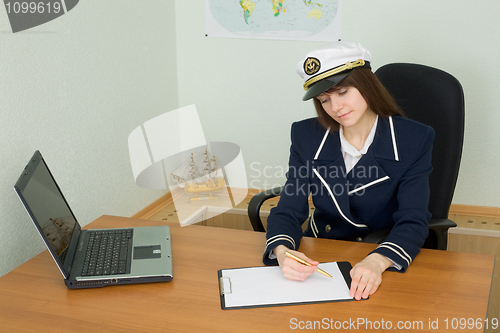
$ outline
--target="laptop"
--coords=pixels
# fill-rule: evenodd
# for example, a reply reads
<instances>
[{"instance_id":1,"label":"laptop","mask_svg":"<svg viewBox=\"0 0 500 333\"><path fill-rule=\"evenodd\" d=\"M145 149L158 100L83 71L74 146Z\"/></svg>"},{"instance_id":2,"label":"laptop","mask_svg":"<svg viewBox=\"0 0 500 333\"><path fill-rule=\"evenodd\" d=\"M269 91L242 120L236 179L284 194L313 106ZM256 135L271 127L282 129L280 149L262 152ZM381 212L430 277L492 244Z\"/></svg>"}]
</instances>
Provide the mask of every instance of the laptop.
<instances>
[{"instance_id":1,"label":"laptop","mask_svg":"<svg viewBox=\"0 0 500 333\"><path fill-rule=\"evenodd\" d=\"M155 226L128 228L83 230L77 220L42 156L40 152L36 151L30 160L16 183L14 188L36 228L61 272L67 287L71 289L88 288L137 283L169 281L173 278L172 271L172 263L170 230L168 226Z\"/></svg>"}]
</instances>

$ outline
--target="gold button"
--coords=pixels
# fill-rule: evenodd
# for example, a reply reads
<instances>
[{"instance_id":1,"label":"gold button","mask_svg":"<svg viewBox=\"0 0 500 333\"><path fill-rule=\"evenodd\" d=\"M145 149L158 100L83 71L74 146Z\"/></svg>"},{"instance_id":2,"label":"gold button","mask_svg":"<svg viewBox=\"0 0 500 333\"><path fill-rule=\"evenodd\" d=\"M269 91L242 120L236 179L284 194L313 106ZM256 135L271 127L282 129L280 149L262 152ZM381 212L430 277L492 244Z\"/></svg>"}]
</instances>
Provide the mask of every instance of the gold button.
<instances>
[{"instance_id":1,"label":"gold button","mask_svg":"<svg viewBox=\"0 0 500 333\"><path fill-rule=\"evenodd\" d=\"M328 225L325 227L325 231L328 232L332 231L331 230L331 226L329 225Z\"/></svg>"}]
</instances>

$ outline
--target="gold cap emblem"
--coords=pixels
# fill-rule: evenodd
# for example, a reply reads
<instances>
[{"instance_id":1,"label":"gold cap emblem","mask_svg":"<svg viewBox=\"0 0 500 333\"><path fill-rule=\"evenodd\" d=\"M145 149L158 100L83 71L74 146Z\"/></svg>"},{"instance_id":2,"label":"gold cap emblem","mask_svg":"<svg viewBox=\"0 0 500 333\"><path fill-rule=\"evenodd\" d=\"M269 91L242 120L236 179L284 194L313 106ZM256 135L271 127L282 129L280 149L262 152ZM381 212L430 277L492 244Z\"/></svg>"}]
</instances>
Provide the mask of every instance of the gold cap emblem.
<instances>
[{"instance_id":1,"label":"gold cap emblem","mask_svg":"<svg viewBox=\"0 0 500 333\"><path fill-rule=\"evenodd\" d=\"M306 59L304 63L304 72L309 75L312 75L316 73L320 70L321 66L320 61L316 58L310 57Z\"/></svg>"}]
</instances>

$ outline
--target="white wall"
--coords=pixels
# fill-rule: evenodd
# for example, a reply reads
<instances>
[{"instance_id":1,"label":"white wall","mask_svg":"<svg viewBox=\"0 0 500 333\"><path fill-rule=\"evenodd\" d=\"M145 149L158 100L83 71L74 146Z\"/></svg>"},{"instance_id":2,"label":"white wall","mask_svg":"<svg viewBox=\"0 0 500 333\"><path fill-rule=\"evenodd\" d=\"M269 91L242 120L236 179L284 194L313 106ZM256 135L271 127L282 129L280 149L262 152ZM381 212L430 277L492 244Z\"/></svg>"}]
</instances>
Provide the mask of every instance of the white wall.
<instances>
[{"instance_id":1,"label":"white wall","mask_svg":"<svg viewBox=\"0 0 500 333\"><path fill-rule=\"evenodd\" d=\"M41 151L60 185L81 224L85 225L102 214L131 216L158 198L165 192L142 189L135 185L129 159L127 141L130 132L145 121L178 107L178 99L176 66L174 1L144 1L142 7L132 0L86 0L80 2L74 9L57 19L33 29L13 34L9 25L4 5L0 5L0 210L0 275L4 274L43 250L44 246L13 190L13 186L28 160L37 148Z\"/></svg>"},{"instance_id":2,"label":"white wall","mask_svg":"<svg viewBox=\"0 0 500 333\"><path fill-rule=\"evenodd\" d=\"M12 188L26 162L36 148L42 151L80 222L84 225L103 214L131 216L164 193L138 188L134 183L127 150L127 135L143 122L173 109L195 103L208 141L228 141L241 145L250 187L269 188L283 183L288 157L290 123L314 115L312 104L302 102L302 83L295 72L296 63L309 51L324 44L315 42L304 42L205 38L205 9L203 0L142 0L139 4L131 0L83 0L69 13L51 22L22 33L11 34L4 6L0 6L0 167L0 212L0 275L4 274L44 249ZM500 2L487 0L376 0L345 0L343 6L343 40L358 40L372 52L374 69L390 62L417 62L446 70L461 80L466 96L466 132L463 161L454 201L458 204L500 206L500 177L497 172L500 159L500 142L495 137L500 131L500 103L499 84L500 24L497 15L500 11ZM270 177L258 175L265 171ZM24 242L31 246L20 248Z\"/></svg>"},{"instance_id":3,"label":"white wall","mask_svg":"<svg viewBox=\"0 0 500 333\"><path fill-rule=\"evenodd\" d=\"M500 52L500 2L487 0L406 0L380 0L376 1L346 0L343 4L342 39L359 41L372 52L374 70L389 62L415 62L443 69L456 77L463 85L466 102L466 128L463 161L453 203L500 207L500 176L497 170L500 162L500 140L496 139L500 131L500 97L499 91L500 63L497 59ZM290 124L294 121L314 116L312 102L302 102L302 83L295 71L296 64L309 51L324 44L316 42L304 42L211 38L205 37L205 9L201 1L176 1L177 60L179 81L179 105L196 103L208 141L230 141L240 145L245 161L250 187L269 188L283 183L288 157Z\"/></svg>"}]
</instances>

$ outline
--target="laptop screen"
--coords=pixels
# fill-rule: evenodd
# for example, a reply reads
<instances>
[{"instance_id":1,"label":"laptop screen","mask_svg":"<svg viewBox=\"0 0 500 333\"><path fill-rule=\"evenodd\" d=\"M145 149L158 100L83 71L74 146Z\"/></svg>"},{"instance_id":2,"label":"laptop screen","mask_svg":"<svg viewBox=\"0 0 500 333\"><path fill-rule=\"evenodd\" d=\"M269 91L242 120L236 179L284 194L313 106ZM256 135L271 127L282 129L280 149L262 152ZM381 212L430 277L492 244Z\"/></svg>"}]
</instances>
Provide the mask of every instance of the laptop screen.
<instances>
[{"instance_id":1,"label":"laptop screen","mask_svg":"<svg viewBox=\"0 0 500 333\"><path fill-rule=\"evenodd\" d=\"M15 189L52 255L60 267L62 273L66 276L65 272L71 264L72 259L70 244L73 235L75 231L79 231L79 226L73 214L43 159L38 151L35 153L16 184Z\"/></svg>"}]
</instances>

